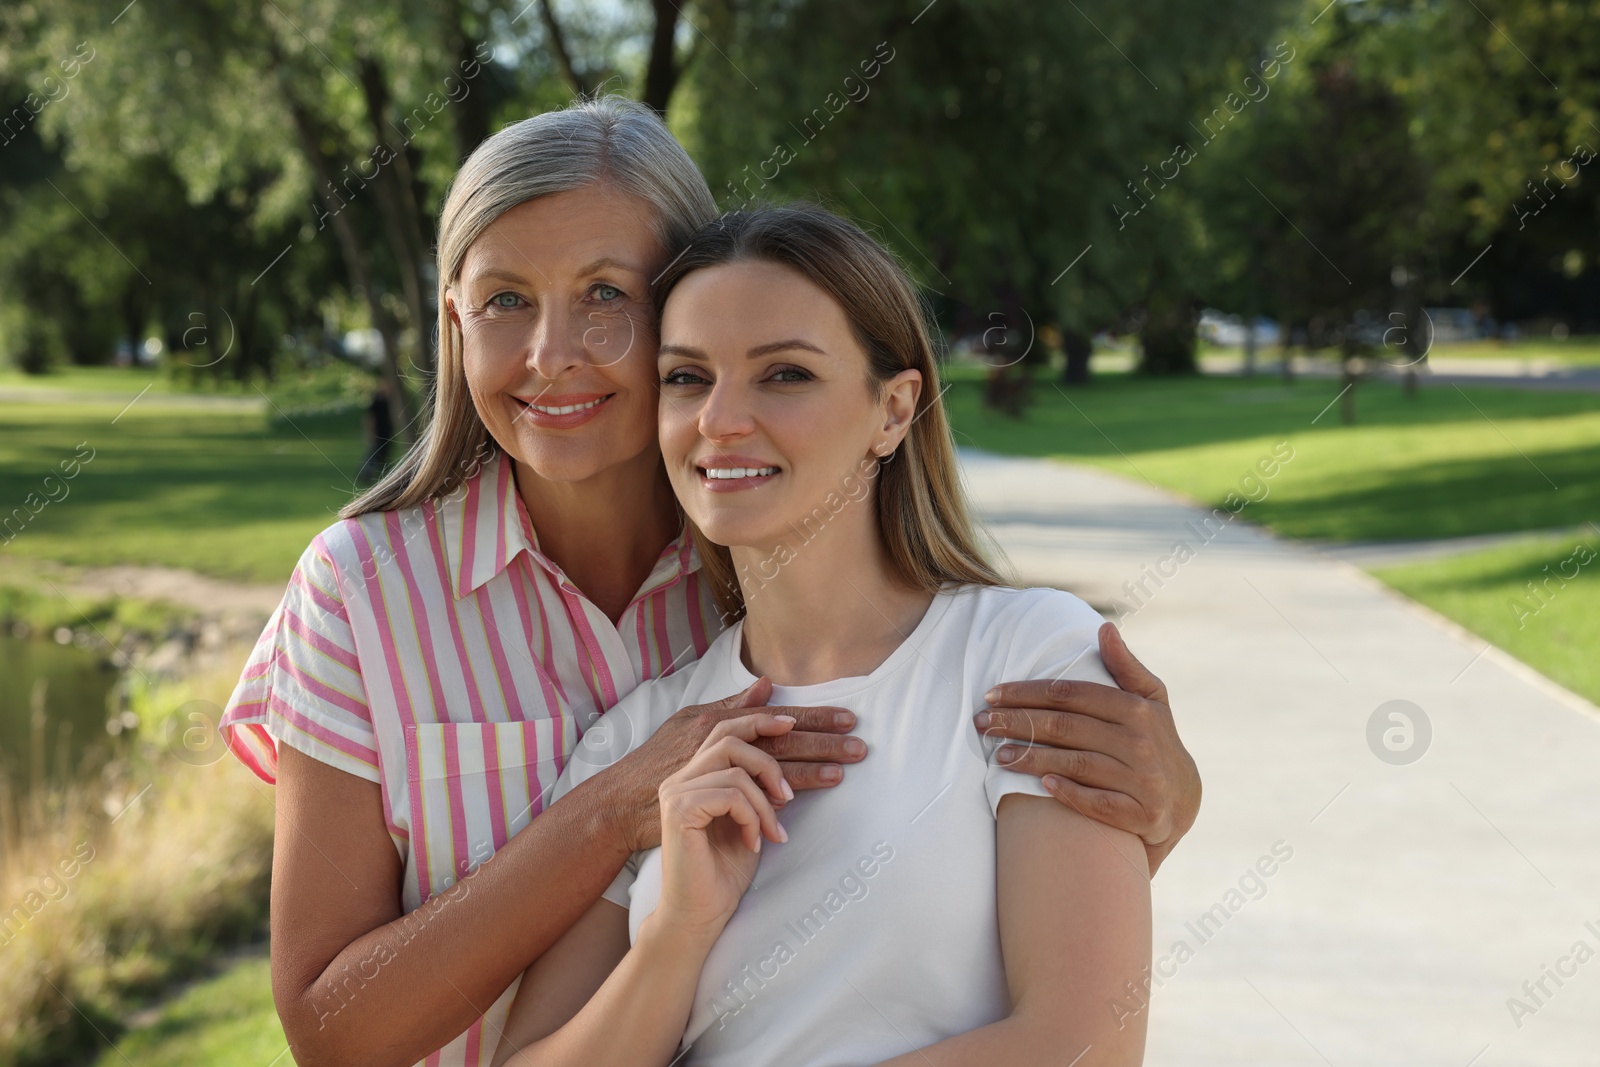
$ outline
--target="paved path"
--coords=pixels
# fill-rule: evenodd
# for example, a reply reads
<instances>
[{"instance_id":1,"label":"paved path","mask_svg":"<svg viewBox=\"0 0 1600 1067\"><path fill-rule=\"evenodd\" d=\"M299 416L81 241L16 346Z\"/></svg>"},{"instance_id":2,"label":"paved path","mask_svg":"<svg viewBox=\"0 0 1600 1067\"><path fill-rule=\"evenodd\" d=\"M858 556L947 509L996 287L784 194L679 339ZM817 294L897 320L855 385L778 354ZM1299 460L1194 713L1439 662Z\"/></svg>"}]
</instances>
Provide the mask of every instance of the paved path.
<instances>
[{"instance_id":1,"label":"paved path","mask_svg":"<svg viewBox=\"0 0 1600 1067\"><path fill-rule=\"evenodd\" d=\"M1600 391L1600 365L1544 358L1515 356L1455 357L1435 355L1418 368L1422 384L1507 387L1551 391ZM1331 358L1310 358L1298 353L1292 359L1295 375L1305 377L1338 377L1343 373L1339 362ZM1243 355L1231 351L1204 354L1200 360L1203 370L1210 374L1239 374L1243 370ZM1261 376L1278 375L1281 366L1276 349L1263 350L1258 357L1257 374ZM1379 361L1370 368L1373 374L1398 383L1405 369Z\"/></svg>"},{"instance_id":2,"label":"paved path","mask_svg":"<svg viewBox=\"0 0 1600 1067\"><path fill-rule=\"evenodd\" d=\"M1157 980L1147 1063L1152 1067L1335 1065L1592 1067L1600 1061L1600 710L1345 564L1235 521L1207 541L1195 531L1205 512L1152 488L1097 471L1040 461L965 454L965 476L985 521L1025 581L1069 588L1120 620L1132 647L1166 681L1181 729L1206 778L1201 820L1155 879ZM1408 765L1387 764L1368 745L1368 722L1380 705L1412 701L1432 725L1425 756ZM1195 552L1187 562L1169 561L1180 540ZM1130 597L1123 583L1143 578L1148 595ZM1527 1006L1513 1019L1510 997ZM1559 987L1543 968L1562 969Z\"/></svg>"}]
</instances>

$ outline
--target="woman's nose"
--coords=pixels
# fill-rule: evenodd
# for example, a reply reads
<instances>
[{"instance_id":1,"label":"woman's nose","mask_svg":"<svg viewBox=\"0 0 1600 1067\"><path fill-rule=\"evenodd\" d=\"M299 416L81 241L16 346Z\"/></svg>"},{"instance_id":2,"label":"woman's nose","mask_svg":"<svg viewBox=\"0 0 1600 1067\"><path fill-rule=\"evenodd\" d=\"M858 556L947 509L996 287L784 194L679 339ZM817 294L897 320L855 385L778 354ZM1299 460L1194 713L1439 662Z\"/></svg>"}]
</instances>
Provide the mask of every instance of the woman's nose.
<instances>
[{"instance_id":1,"label":"woman's nose","mask_svg":"<svg viewBox=\"0 0 1600 1067\"><path fill-rule=\"evenodd\" d=\"M737 385L724 381L715 383L703 402L699 414L699 428L702 436L710 440L725 440L739 437L752 432L754 425L751 408L746 395Z\"/></svg>"},{"instance_id":2,"label":"woman's nose","mask_svg":"<svg viewBox=\"0 0 1600 1067\"><path fill-rule=\"evenodd\" d=\"M566 309L556 307L541 314L535 323L529 343L526 363L538 376L547 380L554 380L581 367L586 361L582 341L582 327Z\"/></svg>"}]
</instances>

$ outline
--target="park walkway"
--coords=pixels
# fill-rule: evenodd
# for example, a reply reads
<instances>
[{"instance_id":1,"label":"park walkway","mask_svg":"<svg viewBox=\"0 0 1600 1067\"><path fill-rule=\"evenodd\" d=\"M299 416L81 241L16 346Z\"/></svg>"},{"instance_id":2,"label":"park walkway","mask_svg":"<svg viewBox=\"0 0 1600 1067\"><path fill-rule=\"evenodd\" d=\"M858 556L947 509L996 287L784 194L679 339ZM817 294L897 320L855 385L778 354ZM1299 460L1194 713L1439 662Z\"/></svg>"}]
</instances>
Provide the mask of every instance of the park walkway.
<instances>
[{"instance_id":1,"label":"park walkway","mask_svg":"<svg viewBox=\"0 0 1600 1067\"><path fill-rule=\"evenodd\" d=\"M1198 823L1157 876L1149 1067L1332 1066L1593 1067L1600 1055L1600 710L1341 561L1234 520L1209 538L1202 510L1143 483L1084 468L968 452L964 475L985 522L1025 582L1069 588L1120 622L1131 646L1169 686L1181 730L1205 777L1205 803Z\"/></svg>"}]
</instances>

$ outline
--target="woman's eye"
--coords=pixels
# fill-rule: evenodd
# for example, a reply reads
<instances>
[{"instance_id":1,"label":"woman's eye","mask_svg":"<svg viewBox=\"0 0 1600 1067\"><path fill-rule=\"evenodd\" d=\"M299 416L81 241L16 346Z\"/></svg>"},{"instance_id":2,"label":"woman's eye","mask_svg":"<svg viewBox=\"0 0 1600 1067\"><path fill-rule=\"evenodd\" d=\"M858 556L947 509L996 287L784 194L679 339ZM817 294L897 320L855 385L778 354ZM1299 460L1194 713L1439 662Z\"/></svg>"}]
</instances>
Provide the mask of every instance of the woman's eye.
<instances>
[{"instance_id":1,"label":"woman's eye","mask_svg":"<svg viewBox=\"0 0 1600 1067\"><path fill-rule=\"evenodd\" d=\"M491 297L488 302L488 306L501 309L514 309L520 306L523 298L512 292L503 292Z\"/></svg>"},{"instance_id":2,"label":"woman's eye","mask_svg":"<svg viewBox=\"0 0 1600 1067\"><path fill-rule=\"evenodd\" d=\"M678 369L668 373L661 378L662 385L694 385L707 384L707 380L693 371L686 369Z\"/></svg>"},{"instance_id":3,"label":"woman's eye","mask_svg":"<svg viewBox=\"0 0 1600 1067\"><path fill-rule=\"evenodd\" d=\"M609 302L620 298L624 295L621 290L614 286L606 284L601 284L594 287L592 291L595 296L602 301Z\"/></svg>"},{"instance_id":4,"label":"woman's eye","mask_svg":"<svg viewBox=\"0 0 1600 1067\"><path fill-rule=\"evenodd\" d=\"M802 369L794 367L785 367L774 371L770 380L782 383L791 383L811 380L811 375Z\"/></svg>"}]
</instances>

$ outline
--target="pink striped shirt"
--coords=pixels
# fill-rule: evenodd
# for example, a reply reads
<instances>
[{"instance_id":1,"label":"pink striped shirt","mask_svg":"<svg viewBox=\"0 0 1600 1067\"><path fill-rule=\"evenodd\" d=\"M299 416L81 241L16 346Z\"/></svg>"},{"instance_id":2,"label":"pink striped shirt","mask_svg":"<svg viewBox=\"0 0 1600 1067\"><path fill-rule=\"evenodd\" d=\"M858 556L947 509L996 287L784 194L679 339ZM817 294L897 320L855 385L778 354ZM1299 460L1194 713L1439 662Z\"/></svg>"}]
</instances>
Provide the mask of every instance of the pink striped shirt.
<instances>
[{"instance_id":1,"label":"pink striped shirt","mask_svg":"<svg viewBox=\"0 0 1600 1067\"><path fill-rule=\"evenodd\" d=\"M637 685L699 658L723 627L687 536L670 543L615 626L543 553L512 477L513 466L497 453L455 492L417 507L342 520L316 537L297 564L282 602L255 647L220 724L224 741L243 763L268 782L275 781L278 743L382 786L384 818L405 869L401 904L408 914L483 862L538 814L584 729ZM431 1067L488 1064L516 987L515 983L464 1034L422 1062Z\"/></svg>"}]
</instances>

